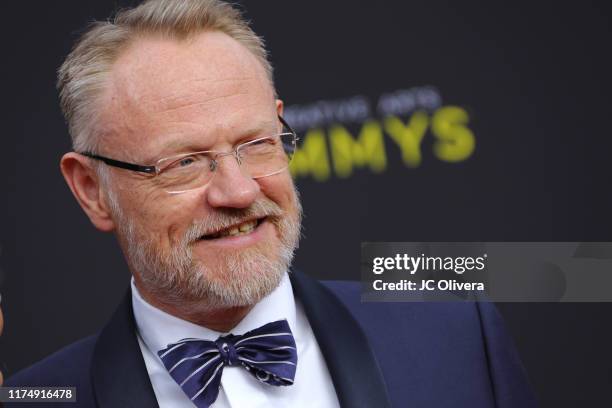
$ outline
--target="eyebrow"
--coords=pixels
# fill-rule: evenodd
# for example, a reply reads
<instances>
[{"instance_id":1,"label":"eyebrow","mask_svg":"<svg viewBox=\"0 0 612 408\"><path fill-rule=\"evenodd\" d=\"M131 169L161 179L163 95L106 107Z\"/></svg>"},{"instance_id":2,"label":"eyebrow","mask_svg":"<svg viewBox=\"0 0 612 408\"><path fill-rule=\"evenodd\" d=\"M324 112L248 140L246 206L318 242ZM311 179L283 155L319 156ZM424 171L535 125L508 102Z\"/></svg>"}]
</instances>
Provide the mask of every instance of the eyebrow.
<instances>
[{"instance_id":1,"label":"eyebrow","mask_svg":"<svg viewBox=\"0 0 612 408\"><path fill-rule=\"evenodd\" d=\"M148 157L149 162L152 163L165 158L184 153L199 151L213 150L208 148L202 148L203 144L201 138L190 138L190 141L183 138L171 140L164 144L159 150L157 154ZM258 124L235 133L238 135L233 143L234 145L239 144L252 135L257 135L270 130L274 126L274 121L265 121Z\"/></svg>"}]
</instances>

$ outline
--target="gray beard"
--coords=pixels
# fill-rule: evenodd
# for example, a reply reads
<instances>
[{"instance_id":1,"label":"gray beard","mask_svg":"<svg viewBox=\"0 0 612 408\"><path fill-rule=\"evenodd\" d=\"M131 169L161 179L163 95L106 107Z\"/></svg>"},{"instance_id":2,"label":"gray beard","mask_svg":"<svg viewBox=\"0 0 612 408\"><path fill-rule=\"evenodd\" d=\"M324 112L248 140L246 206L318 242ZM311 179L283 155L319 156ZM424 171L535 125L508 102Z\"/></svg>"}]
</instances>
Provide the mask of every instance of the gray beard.
<instances>
[{"instance_id":1,"label":"gray beard","mask_svg":"<svg viewBox=\"0 0 612 408\"><path fill-rule=\"evenodd\" d=\"M201 311L206 311L253 305L272 292L280 283L284 275L288 271L299 241L302 209L296 190L294 197L296 211L295 215L284 213L281 208L269 199L260 199L247 209L219 209L204 220L195 220L179 242L172 244L168 254L161 251L153 239L129 218L125 217L114 196L109 192L109 199L112 211L118 222L118 235L120 243L132 271L140 277L143 289L165 304L180 308L193 307ZM193 259L191 245L202 235L239 223L248 218L259 218L264 216L275 225L280 239L280 246L275 249L272 243L268 243L224 256L217 265L205 265L200 261Z\"/></svg>"}]
</instances>

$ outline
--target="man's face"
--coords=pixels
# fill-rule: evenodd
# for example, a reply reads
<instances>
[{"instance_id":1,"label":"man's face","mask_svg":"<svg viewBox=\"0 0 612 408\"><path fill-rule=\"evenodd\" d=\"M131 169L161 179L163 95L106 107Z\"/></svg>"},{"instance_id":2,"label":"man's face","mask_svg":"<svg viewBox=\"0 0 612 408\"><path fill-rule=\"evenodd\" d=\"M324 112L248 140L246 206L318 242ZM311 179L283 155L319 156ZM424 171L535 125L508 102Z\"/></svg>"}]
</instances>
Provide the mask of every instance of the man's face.
<instances>
[{"instance_id":1,"label":"man's face","mask_svg":"<svg viewBox=\"0 0 612 408\"><path fill-rule=\"evenodd\" d=\"M207 301L210 308L252 305L276 287L290 262L299 237L300 211L299 203L288 169L275 175L254 180L239 166L234 156L222 156L211 181L203 187L180 194L170 194L160 187L154 177L112 168L109 197L118 238L140 289L167 303ZM183 153L206 150L230 151L239 143L281 132L281 127L277 117L283 107L275 98L262 66L248 50L223 33L205 32L185 41L158 38L139 38L123 52L111 71L110 86L105 93L100 120L104 134L99 153L122 160L152 165L159 159Z\"/></svg>"}]
</instances>

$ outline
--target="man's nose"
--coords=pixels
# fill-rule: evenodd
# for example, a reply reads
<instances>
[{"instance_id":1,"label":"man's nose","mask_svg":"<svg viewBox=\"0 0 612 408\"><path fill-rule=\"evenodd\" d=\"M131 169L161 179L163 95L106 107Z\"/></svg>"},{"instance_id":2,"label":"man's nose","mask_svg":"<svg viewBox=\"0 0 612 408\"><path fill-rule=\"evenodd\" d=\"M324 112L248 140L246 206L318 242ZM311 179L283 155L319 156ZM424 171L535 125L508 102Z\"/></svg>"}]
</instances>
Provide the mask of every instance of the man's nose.
<instances>
[{"instance_id":1,"label":"man's nose","mask_svg":"<svg viewBox=\"0 0 612 408\"><path fill-rule=\"evenodd\" d=\"M227 155L218 158L218 165L208 188L207 199L208 203L213 207L240 208L246 208L253 204L260 190L259 184L248 174L244 168L240 166L234 155Z\"/></svg>"}]
</instances>

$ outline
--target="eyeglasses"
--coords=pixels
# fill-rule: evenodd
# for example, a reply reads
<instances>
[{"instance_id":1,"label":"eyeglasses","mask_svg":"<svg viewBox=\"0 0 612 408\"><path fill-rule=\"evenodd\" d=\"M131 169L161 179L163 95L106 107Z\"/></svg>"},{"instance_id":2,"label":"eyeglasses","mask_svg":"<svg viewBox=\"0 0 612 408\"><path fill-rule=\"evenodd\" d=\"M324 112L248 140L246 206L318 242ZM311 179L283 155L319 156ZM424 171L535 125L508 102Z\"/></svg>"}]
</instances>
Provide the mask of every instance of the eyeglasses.
<instances>
[{"instance_id":1,"label":"eyeglasses","mask_svg":"<svg viewBox=\"0 0 612 408\"><path fill-rule=\"evenodd\" d=\"M288 131L268 137L262 137L237 145L232 151L224 152L211 150L187 153L160 159L154 165L146 166L120 161L88 152L80 153L90 158L101 161L108 165L132 171L150 174L159 182L159 186L169 194L179 194L205 186L212 179L219 164L218 159L225 156L234 156L240 166L251 178L256 179L275 175L287 169L296 149L298 138L296 134L280 115L279 120Z\"/></svg>"}]
</instances>

